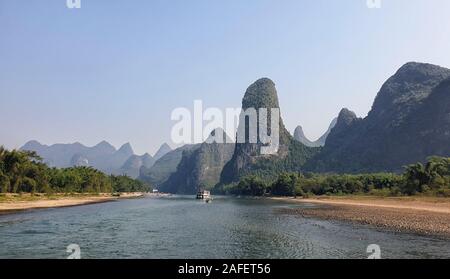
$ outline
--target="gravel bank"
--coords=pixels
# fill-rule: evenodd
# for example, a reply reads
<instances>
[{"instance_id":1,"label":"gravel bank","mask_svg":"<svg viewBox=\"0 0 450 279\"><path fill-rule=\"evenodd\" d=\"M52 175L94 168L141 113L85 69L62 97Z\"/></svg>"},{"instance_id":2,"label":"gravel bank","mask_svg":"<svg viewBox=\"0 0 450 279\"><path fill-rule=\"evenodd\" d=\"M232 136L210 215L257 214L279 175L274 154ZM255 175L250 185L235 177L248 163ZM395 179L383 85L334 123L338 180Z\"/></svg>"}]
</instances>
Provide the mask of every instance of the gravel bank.
<instances>
[{"instance_id":1,"label":"gravel bank","mask_svg":"<svg viewBox=\"0 0 450 279\"><path fill-rule=\"evenodd\" d=\"M329 205L323 201L313 204L317 205L316 207L291 209L282 209L283 213L297 214L306 218L316 218L328 220L337 220L372 226L397 232L417 233L423 235L440 236L450 238L450 214L440 211L417 209L413 207L403 208L400 201L397 207L380 206L374 205L365 205L359 201L358 204L337 204L330 201ZM300 200L297 202L305 202ZM411 202L407 203L411 206Z\"/></svg>"}]
</instances>

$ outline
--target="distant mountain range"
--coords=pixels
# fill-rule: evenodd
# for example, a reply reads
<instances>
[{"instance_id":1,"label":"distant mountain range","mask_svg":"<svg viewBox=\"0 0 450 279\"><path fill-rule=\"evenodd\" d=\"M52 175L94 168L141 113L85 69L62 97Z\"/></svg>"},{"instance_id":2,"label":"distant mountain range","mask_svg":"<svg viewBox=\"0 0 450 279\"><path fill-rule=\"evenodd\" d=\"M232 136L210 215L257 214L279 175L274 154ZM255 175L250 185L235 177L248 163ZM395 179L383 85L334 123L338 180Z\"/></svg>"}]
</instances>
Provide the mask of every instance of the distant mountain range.
<instances>
[{"instance_id":1,"label":"distant mountain range","mask_svg":"<svg viewBox=\"0 0 450 279\"><path fill-rule=\"evenodd\" d=\"M435 65L411 62L404 65L390 78L383 84L367 117L360 118L350 110L344 107L321 138L313 142L306 138L301 127L297 127L293 136L285 129L282 118L280 122L280 147L276 154L268 155L260 153L260 149L264 144L260 142L231 144L207 143L188 145L172 150L167 144L163 144L154 157L147 154L140 156L135 155L130 144L125 144L118 150L105 141L93 147L87 147L79 143L47 146L35 141L29 142L20 149L36 151L51 166L59 167L82 166L91 166L108 173L129 175L150 183L165 192L191 194L202 188L206 189L237 182L244 176L253 174L269 180L284 171L348 173L399 172L405 165L425 160L432 155L450 157L450 70ZM246 90L242 103L242 108L279 108L278 97L274 82L266 77L255 82Z\"/></svg>"},{"instance_id":2,"label":"distant mountain range","mask_svg":"<svg viewBox=\"0 0 450 279\"><path fill-rule=\"evenodd\" d=\"M108 142L103 141L92 147L88 147L80 143L45 145L33 140L28 142L19 149L33 151L43 158L43 161L51 167L64 168L76 166L91 166L108 174L125 175L135 178L139 176L141 168L151 168L154 164L156 160L152 156L147 153L141 156L135 155L131 145L127 143L120 147L118 150ZM162 156L169 151L170 147L166 144L163 145L156 154Z\"/></svg>"},{"instance_id":3,"label":"distant mountain range","mask_svg":"<svg viewBox=\"0 0 450 279\"><path fill-rule=\"evenodd\" d=\"M304 134L302 126L297 126L294 132L294 139L300 142L309 147L320 147L325 145L326 140L332 129L336 125L337 121L337 118L334 118L331 123L328 129L318 140L314 141L310 141Z\"/></svg>"}]
</instances>

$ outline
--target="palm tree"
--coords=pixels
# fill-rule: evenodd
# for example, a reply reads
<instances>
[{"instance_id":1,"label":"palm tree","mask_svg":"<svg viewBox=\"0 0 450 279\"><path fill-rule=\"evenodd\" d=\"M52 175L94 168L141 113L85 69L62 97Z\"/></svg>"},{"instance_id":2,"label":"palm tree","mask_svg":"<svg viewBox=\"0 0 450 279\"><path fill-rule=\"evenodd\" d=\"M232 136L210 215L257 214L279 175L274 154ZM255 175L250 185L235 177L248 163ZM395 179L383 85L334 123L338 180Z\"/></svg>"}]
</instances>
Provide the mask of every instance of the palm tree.
<instances>
[{"instance_id":1,"label":"palm tree","mask_svg":"<svg viewBox=\"0 0 450 279\"><path fill-rule=\"evenodd\" d=\"M413 194L416 192L420 192L422 188L420 188L424 185L427 185L429 181L429 176L427 172L426 167L421 163L417 163L408 166L405 168L405 172L404 174L406 182L406 190L409 194Z\"/></svg>"},{"instance_id":2,"label":"palm tree","mask_svg":"<svg viewBox=\"0 0 450 279\"><path fill-rule=\"evenodd\" d=\"M6 151L1 148L0 153L2 160L3 175L8 177L9 183L3 178L2 186L8 186L7 192L16 193L23 190L27 191L27 192L36 190L37 183L34 179L36 175L36 169L35 162L30 160L39 160L35 153L31 152L25 152L14 150L10 151Z\"/></svg>"}]
</instances>

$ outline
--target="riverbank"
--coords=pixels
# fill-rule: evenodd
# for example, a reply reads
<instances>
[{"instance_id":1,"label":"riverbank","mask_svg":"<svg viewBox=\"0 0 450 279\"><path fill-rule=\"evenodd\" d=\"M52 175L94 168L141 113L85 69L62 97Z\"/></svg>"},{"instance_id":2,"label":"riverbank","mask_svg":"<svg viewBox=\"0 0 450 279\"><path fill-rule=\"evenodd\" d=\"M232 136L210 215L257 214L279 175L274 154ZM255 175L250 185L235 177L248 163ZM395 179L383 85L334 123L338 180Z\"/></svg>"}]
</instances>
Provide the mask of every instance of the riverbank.
<instances>
[{"instance_id":1,"label":"riverbank","mask_svg":"<svg viewBox=\"0 0 450 279\"><path fill-rule=\"evenodd\" d=\"M354 197L321 197L305 199L283 198L273 198L273 199L305 204L318 205L306 208L288 209L282 210L287 213L295 213L307 218L315 218L329 220L337 220L372 226L383 229L399 232L403 232L416 233L424 235L435 235L450 238L450 198L414 197L402 197L388 198L356 196Z\"/></svg>"},{"instance_id":2,"label":"riverbank","mask_svg":"<svg viewBox=\"0 0 450 279\"><path fill-rule=\"evenodd\" d=\"M39 209L63 207L77 206L98 203L108 202L117 200L143 197L145 195L150 195L152 194L136 193L120 193L120 195L115 195L108 193L103 193L99 194L54 194L50 195L38 194L33 195L29 194L4 194L0 196L0 214L4 214L33 209Z\"/></svg>"}]
</instances>

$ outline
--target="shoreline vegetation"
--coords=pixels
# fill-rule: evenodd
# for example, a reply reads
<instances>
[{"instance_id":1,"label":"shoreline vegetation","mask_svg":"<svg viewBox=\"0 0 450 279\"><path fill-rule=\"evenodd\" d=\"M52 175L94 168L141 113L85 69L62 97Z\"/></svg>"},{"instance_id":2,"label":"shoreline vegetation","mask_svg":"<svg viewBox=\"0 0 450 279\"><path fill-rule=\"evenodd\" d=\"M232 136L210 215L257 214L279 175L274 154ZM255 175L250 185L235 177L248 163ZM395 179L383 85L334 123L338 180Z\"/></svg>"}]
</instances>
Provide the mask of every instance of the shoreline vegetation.
<instances>
[{"instance_id":1,"label":"shoreline vegetation","mask_svg":"<svg viewBox=\"0 0 450 279\"><path fill-rule=\"evenodd\" d=\"M340 174L289 172L281 172L275 175L266 176L265 173L255 174L242 177L238 182L223 185L219 184L213 190L213 194L226 194L248 196L291 196L295 197L300 196L305 198L317 196L333 196L366 195L385 197L414 196L450 197L450 158L433 156L428 158L426 164L418 163L405 166L403 174L391 173Z\"/></svg>"},{"instance_id":2,"label":"shoreline vegetation","mask_svg":"<svg viewBox=\"0 0 450 279\"><path fill-rule=\"evenodd\" d=\"M44 194L48 195L66 193L71 194L76 193L85 194L114 193L147 192L151 192L152 188L150 185L124 175L108 175L91 167L81 166L66 168L49 168L35 152L14 150L10 151L0 146L0 193L21 194L19 193Z\"/></svg>"},{"instance_id":3,"label":"shoreline vegetation","mask_svg":"<svg viewBox=\"0 0 450 279\"><path fill-rule=\"evenodd\" d=\"M124 175L107 175L100 171L90 167L83 166L58 169L48 167L35 152L15 150L10 151L0 146L0 213L11 212L30 209L60 207L90 204L111 201L126 198L133 198L142 196L146 193L152 192L152 186Z\"/></svg>"},{"instance_id":4,"label":"shoreline vegetation","mask_svg":"<svg viewBox=\"0 0 450 279\"><path fill-rule=\"evenodd\" d=\"M290 209L281 209L280 213L293 214L307 218L314 218L333 221L341 221L370 226L379 229L384 229L396 232L407 233L412 233L429 236L436 236L450 238L450 198L442 198L420 196L414 197L384 197L362 196L350 196L336 197L321 197L298 199L291 197L274 197L270 199L286 201L293 203L300 203L314 205L310 207Z\"/></svg>"}]
</instances>

